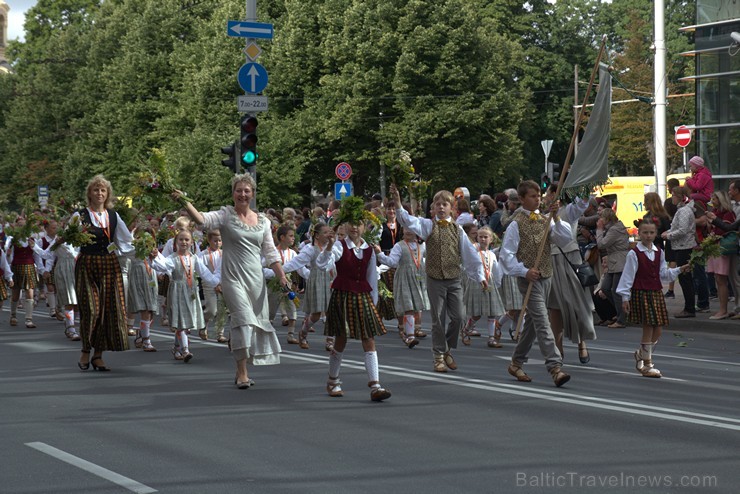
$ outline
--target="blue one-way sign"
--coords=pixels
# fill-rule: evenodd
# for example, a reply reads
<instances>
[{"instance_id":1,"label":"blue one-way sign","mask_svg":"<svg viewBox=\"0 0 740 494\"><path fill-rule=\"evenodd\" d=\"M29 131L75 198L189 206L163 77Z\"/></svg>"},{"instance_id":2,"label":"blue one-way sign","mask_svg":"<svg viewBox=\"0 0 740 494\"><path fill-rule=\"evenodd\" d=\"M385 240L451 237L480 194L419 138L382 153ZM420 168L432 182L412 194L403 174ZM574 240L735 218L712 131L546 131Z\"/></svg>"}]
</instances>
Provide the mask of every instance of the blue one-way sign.
<instances>
[{"instance_id":1,"label":"blue one-way sign","mask_svg":"<svg viewBox=\"0 0 740 494\"><path fill-rule=\"evenodd\" d=\"M266 69L262 65L252 62L242 65L238 72L237 77L240 86L245 92L253 94L262 92L268 84L268 75Z\"/></svg>"},{"instance_id":2,"label":"blue one-way sign","mask_svg":"<svg viewBox=\"0 0 740 494\"><path fill-rule=\"evenodd\" d=\"M266 23L249 22L243 21L227 21L227 35L231 37L259 38L266 39L273 39L273 25Z\"/></svg>"},{"instance_id":3,"label":"blue one-way sign","mask_svg":"<svg viewBox=\"0 0 740 494\"><path fill-rule=\"evenodd\" d=\"M341 200L345 198L353 195L353 189L351 183L343 182L335 183L335 200Z\"/></svg>"}]
</instances>

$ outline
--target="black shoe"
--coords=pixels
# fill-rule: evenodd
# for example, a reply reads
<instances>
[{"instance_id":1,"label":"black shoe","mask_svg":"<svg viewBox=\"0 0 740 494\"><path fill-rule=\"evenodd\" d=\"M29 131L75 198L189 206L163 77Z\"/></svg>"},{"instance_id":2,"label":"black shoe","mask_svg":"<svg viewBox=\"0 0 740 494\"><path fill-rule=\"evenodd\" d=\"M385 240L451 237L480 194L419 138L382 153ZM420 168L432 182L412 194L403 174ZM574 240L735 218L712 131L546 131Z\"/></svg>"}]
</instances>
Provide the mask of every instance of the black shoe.
<instances>
[{"instance_id":1,"label":"black shoe","mask_svg":"<svg viewBox=\"0 0 740 494\"><path fill-rule=\"evenodd\" d=\"M579 348L578 351L579 355L579 359L582 364L587 364L590 360L590 355L587 349L588 348Z\"/></svg>"},{"instance_id":2,"label":"black shoe","mask_svg":"<svg viewBox=\"0 0 740 494\"><path fill-rule=\"evenodd\" d=\"M665 293L664 297L667 298L675 299L675 295L673 290L669 290Z\"/></svg>"},{"instance_id":3,"label":"black shoe","mask_svg":"<svg viewBox=\"0 0 740 494\"><path fill-rule=\"evenodd\" d=\"M674 315L675 318L692 318L696 317L695 313L689 312L685 311L683 311Z\"/></svg>"},{"instance_id":4,"label":"black shoe","mask_svg":"<svg viewBox=\"0 0 740 494\"><path fill-rule=\"evenodd\" d=\"M93 362L97 361L101 361L102 363L102 356L96 356L96 357L91 358L90 363L95 371L98 371L105 372L112 370L104 365L97 365Z\"/></svg>"},{"instance_id":5,"label":"black shoe","mask_svg":"<svg viewBox=\"0 0 740 494\"><path fill-rule=\"evenodd\" d=\"M79 369L83 371L89 370L90 366L90 362L89 360L86 364L82 364L84 363L78 361L77 366L78 364ZM91 352L89 351L82 350L81 353L85 354L89 354Z\"/></svg>"}]
</instances>

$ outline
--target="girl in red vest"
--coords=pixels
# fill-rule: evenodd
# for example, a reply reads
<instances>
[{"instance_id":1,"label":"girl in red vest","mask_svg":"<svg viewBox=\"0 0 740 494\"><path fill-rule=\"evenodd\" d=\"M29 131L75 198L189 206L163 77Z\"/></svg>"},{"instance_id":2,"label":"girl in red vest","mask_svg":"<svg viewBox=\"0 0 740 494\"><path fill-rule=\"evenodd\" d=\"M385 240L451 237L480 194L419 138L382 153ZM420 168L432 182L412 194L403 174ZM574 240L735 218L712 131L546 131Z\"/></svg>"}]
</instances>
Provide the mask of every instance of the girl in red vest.
<instances>
[{"instance_id":1,"label":"girl in red vest","mask_svg":"<svg viewBox=\"0 0 740 494\"><path fill-rule=\"evenodd\" d=\"M336 215L335 224L345 224L347 238L333 243L329 241L327 248L316 258L316 264L319 269L327 270L336 267L336 277L332 283L332 293L328 304L325 336L335 337L334 350L330 353L327 391L330 396L335 397L343 396L339 374L344 349L349 338L361 340L365 355L365 366L368 376L368 385L371 389L371 401L381 401L390 397L391 393L380 385L377 354L374 340L374 336L386 334L386 330L376 308L377 298L377 278L376 257L372 247L361 238L365 230L363 218L363 201L353 196L343 200L340 212Z\"/></svg>"},{"instance_id":2,"label":"girl in red vest","mask_svg":"<svg viewBox=\"0 0 740 494\"><path fill-rule=\"evenodd\" d=\"M616 291L622 297L623 309L628 316L628 323L642 325L643 331L640 347L634 354L637 369L644 377L660 378L663 374L652 364L652 352L662 332L662 327L668 325L669 321L661 284L675 280L679 273L691 269L689 264L676 268L667 268L664 251L653 244L657 234L657 226L651 218L643 218L638 225L638 233L640 241L637 246L629 251L619 284Z\"/></svg>"},{"instance_id":3,"label":"girl in red vest","mask_svg":"<svg viewBox=\"0 0 740 494\"><path fill-rule=\"evenodd\" d=\"M25 298L23 302L25 313L25 328L37 328L33 322L34 292L38 285L37 267L41 262L39 255L34 249L35 245L35 238L15 238L11 239L8 256L13 275L14 284L12 288L10 326L17 326L16 312L21 290L25 291ZM25 217L19 216L15 224L20 227L24 226L26 221Z\"/></svg>"}]
</instances>

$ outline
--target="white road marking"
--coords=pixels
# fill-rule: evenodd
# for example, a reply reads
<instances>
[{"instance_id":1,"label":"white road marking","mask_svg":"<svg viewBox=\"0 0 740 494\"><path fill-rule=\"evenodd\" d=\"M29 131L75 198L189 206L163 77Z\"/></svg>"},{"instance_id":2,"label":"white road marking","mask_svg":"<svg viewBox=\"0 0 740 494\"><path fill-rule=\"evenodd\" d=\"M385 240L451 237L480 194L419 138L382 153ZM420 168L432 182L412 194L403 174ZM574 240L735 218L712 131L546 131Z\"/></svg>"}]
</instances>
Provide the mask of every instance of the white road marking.
<instances>
[{"instance_id":1,"label":"white road marking","mask_svg":"<svg viewBox=\"0 0 740 494\"><path fill-rule=\"evenodd\" d=\"M438 376L430 371L426 372L400 367L381 365L380 369L387 374L403 377L455 385L465 387L563 403L626 413L714 427L736 431L740 431L740 419L710 415L697 412L659 407L649 404L608 399L585 395L573 394L566 390L522 389L522 384L514 385L459 377L454 375ZM319 357L295 352L285 351L280 355L283 357L326 365L329 357ZM342 365L353 369L364 370L364 362L343 359Z\"/></svg>"},{"instance_id":2,"label":"white road marking","mask_svg":"<svg viewBox=\"0 0 740 494\"><path fill-rule=\"evenodd\" d=\"M157 490L85 460L65 452L42 442L24 443L30 447L64 462L88 472L120 486L138 494L147 494L157 492Z\"/></svg>"}]
</instances>

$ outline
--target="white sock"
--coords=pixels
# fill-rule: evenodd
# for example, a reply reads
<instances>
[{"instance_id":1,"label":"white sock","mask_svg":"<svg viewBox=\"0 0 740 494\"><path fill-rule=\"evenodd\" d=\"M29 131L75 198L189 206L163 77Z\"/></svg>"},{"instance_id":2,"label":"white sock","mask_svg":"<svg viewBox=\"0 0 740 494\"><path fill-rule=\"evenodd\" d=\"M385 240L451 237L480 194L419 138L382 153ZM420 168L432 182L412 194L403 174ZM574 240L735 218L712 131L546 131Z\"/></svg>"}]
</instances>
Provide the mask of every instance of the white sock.
<instances>
[{"instance_id":1,"label":"white sock","mask_svg":"<svg viewBox=\"0 0 740 494\"><path fill-rule=\"evenodd\" d=\"M651 342L646 342L648 343L643 342L642 344L641 342L641 355L643 360L652 360L652 351L653 343Z\"/></svg>"},{"instance_id":2,"label":"white sock","mask_svg":"<svg viewBox=\"0 0 740 494\"><path fill-rule=\"evenodd\" d=\"M487 321L488 325L488 333L489 337L495 337L496 322L496 318L494 317L489 317Z\"/></svg>"},{"instance_id":3,"label":"white sock","mask_svg":"<svg viewBox=\"0 0 740 494\"><path fill-rule=\"evenodd\" d=\"M498 320L500 325L502 326L508 322L508 321L512 320L507 313L504 313Z\"/></svg>"},{"instance_id":4,"label":"white sock","mask_svg":"<svg viewBox=\"0 0 740 494\"><path fill-rule=\"evenodd\" d=\"M309 315L304 318L304 322L301 331L307 333L314 323L311 319Z\"/></svg>"},{"instance_id":5,"label":"white sock","mask_svg":"<svg viewBox=\"0 0 740 494\"><path fill-rule=\"evenodd\" d=\"M365 352L365 366L368 376L368 381L378 383L379 379L378 360L376 350L371 352Z\"/></svg>"},{"instance_id":6,"label":"white sock","mask_svg":"<svg viewBox=\"0 0 740 494\"><path fill-rule=\"evenodd\" d=\"M75 322L74 321L74 310L72 309L68 309L70 310L65 309L64 311L65 321L65 328L74 327Z\"/></svg>"},{"instance_id":7,"label":"white sock","mask_svg":"<svg viewBox=\"0 0 740 494\"><path fill-rule=\"evenodd\" d=\"M182 353L186 353L188 350L188 339L187 332L184 330L179 330L176 332L176 336Z\"/></svg>"},{"instance_id":8,"label":"white sock","mask_svg":"<svg viewBox=\"0 0 740 494\"><path fill-rule=\"evenodd\" d=\"M139 332L142 338L145 339L149 339L150 337L150 332L151 320L143 320L143 318L140 322L140 327Z\"/></svg>"},{"instance_id":9,"label":"white sock","mask_svg":"<svg viewBox=\"0 0 740 494\"><path fill-rule=\"evenodd\" d=\"M47 294L47 304L50 310L50 315L54 315L56 311L56 293L54 292L50 292L48 293Z\"/></svg>"},{"instance_id":10,"label":"white sock","mask_svg":"<svg viewBox=\"0 0 740 494\"><path fill-rule=\"evenodd\" d=\"M34 301L33 299L24 299L24 303L25 317L26 320L32 320L33 315Z\"/></svg>"},{"instance_id":11,"label":"white sock","mask_svg":"<svg viewBox=\"0 0 740 494\"><path fill-rule=\"evenodd\" d=\"M329 378L338 378L341 366L343 352L330 352L329 361Z\"/></svg>"},{"instance_id":12,"label":"white sock","mask_svg":"<svg viewBox=\"0 0 740 494\"><path fill-rule=\"evenodd\" d=\"M135 323L135 318L127 318L127 324L129 328L130 328L134 327Z\"/></svg>"},{"instance_id":13,"label":"white sock","mask_svg":"<svg viewBox=\"0 0 740 494\"><path fill-rule=\"evenodd\" d=\"M413 315L405 315L404 318L404 327L407 337L411 337L414 336L414 319Z\"/></svg>"}]
</instances>

